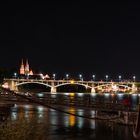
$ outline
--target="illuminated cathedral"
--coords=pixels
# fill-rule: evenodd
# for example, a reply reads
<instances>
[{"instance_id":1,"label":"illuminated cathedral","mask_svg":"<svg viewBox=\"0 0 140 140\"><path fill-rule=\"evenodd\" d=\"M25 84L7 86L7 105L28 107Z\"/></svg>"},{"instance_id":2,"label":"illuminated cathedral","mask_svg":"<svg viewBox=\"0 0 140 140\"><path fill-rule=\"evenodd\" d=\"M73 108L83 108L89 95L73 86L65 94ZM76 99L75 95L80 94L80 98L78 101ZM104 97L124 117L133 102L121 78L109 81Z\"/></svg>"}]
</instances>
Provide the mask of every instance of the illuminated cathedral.
<instances>
[{"instance_id":1,"label":"illuminated cathedral","mask_svg":"<svg viewBox=\"0 0 140 140\"><path fill-rule=\"evenodd\" d=\"M20 69L20 74L23 75L33 75L33 71L29 68L29 64L27 59L25 64L25 66L22 58Z\"/></svg>"}]
</instances>

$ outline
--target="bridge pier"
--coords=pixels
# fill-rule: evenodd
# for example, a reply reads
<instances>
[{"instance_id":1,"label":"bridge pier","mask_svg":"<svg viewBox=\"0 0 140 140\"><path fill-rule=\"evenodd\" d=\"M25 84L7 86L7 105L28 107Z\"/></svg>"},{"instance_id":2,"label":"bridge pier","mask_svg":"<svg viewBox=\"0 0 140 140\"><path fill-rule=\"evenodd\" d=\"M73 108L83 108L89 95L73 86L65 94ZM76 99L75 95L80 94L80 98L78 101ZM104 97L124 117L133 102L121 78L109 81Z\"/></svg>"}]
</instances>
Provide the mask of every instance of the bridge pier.
<instances>
[{"instance_id":1,"label":"bridge pier","mask_svg":"<svg viewBox=\"0 0 140 140\"><path fill-rule=\"evenodd\" d=\"M14 91L18 91L18 87L16 86L17 82L13 81L9 81L11 82L8 82L9 89Z\"/></svg>"},{"instance_id":2,"label":"bridge pier","mask_svg":"<svg viewBox=\"0 0 140 140\"><path fill-rule=\"evenodd\" d=\"M135 84L133 82L132 87L132 92L136 92L137 90L137 88Z\"/></svg>"},{"instance_id":3,"label":"bridge pier","mask_svg":"<svg viewBox=\"0 0 140 140\"><path fill-rule=\"evenodd\" d=\"M91 93L95 93L95 88L93 86L91 89Z\"/></svg>"},{"instance_id":4,"label":"bridge pier","mask_svg":"<svg viewBox=\"0 0 140 140\"><path fill-rule=\"evenodd\" d=\"M51 93L56 93L57 89L56 91L56 87L52 86L54 87L51 87Z\"/></svg>"}]
</instances>

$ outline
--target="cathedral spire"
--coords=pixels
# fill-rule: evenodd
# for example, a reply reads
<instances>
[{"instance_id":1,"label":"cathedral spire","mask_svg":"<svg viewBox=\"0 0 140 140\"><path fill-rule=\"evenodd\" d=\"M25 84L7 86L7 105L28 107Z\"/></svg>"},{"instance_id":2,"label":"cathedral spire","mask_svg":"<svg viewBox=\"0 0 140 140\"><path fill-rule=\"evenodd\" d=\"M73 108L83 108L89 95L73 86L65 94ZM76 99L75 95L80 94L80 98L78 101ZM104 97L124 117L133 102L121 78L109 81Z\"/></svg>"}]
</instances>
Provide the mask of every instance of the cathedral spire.
<instances>
[{"instance_id":1,"label":"cathedral spire","mask_svg":"<svg viewBox=\"0 0 140 140\"><path fill-rule=\"evenodd\" d=\"M20 69L20 74L25 74L24 63L23 64L23 60L22 58Z\"/></svg>"},{"instance_id":2,"label":"cathedral spire","mask_svg":"<svg viewBox=\"0 0 140 140\"><path fill-rule=\"evenodd\" d=\"M25 65L23 60L24 59L21 60L20 73L22 75L33 75L33 72L29 67L28 59L26 59Z\"/></svg>"},{"instance_id":3,"label":"cathedral spire","mask_svg":"<svg viewBox=\"0 0 140 140\"><path fill-rule=\"evenodd\" d=\"M28 59L26 59L25 70L25 74L29 74L29 68Z\"/></svg>"}]
</instances>

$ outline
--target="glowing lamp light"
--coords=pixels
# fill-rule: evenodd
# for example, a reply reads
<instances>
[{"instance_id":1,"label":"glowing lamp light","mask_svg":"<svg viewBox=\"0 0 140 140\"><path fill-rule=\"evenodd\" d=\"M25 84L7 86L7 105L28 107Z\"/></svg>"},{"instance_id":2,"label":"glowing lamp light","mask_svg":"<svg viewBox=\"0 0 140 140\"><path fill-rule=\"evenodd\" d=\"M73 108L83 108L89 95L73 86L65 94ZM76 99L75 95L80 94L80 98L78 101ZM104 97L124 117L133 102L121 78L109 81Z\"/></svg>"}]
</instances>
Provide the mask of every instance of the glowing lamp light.
<instances>
[{"instance_id":1,"label":"glowing lamp light","mask_svg":"<svg viewBox=\"0 0 140 140\"><path fill-rule=\"evenodd\" d=\"M44 75L41 73L39 74L42 79L44 79Z\"/></svg>"},{"instance_id":2,"label":"glowing lamp light","mask_svg":"<svg viewBox=\"0 0 140 140\"><path fill-rule=\"evenodd\" d=\"M75 93L70 93L69 95L73 97L74 95L75 97Z\"/></svg>"},{"instance_id":3,"label":"glowing lamp light","mask_svg":"<svg viewBox=\"0 0 140 140\"><path fill-rule=\"evenodd\" d=\"M74 84L74 80L71 80L70 83L73 84Z\"/></svg>"},{"instance_id":4,"label":"glowing lamp light","mask_svg":"<svg viewBox=\"0 0 140 140\"><path fill-rule=\"evenodd\" d=\"M3 88L7 88L8 90L9 86L7 82L2 85Z\"/></svg>"}]
</instances>

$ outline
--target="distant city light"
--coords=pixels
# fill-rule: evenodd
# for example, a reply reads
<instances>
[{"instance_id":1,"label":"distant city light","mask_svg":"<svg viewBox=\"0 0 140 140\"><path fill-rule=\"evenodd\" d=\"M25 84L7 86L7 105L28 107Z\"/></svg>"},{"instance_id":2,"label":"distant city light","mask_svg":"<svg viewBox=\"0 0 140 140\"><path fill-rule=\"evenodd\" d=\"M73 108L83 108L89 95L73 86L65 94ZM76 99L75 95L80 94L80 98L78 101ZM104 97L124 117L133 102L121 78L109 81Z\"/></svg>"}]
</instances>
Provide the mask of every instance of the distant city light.
<instances>
[{"instance_id":1,"label":"distant city light","mask_svg":"<svg viewBox=\"0 0 140 140\"><path fill-rule=\"evenodd\" d=\"M70 83L73 84L74 84L74 80L71 80Z\"/></svg>"},{"instance_id":2,"label":"distant city light","mask_svg":"<svg viewBox=\"0 0 140 140\"><path fill-rule=\"evenodd\" d=\"M95 80L95 75L92 75L93 80Z\"/></svg>"},{"instance_id":3,"label":"distant city light","mask_svg":"<svg viewBox=\"0 0 140 140\"><path fill-rule=\"evenodd\" d=\"M17 73L15 71L14 76L14 78L17 78Z\"/></svg>"},{"instance_id":4,"label":"distant city light","mask_svg":"<svg viewBox=\"0 0 140 140\"><path fill-rule=\"evenodd\" d=\"M69 74L66 74L66 78L68 81L69 77Z\"/></svg>"},{"instance_id":5,"label":"distant city light","mask_svg":"<svg viewBox=\"0 0 140 140\"><path fill-rule=\"evenodd\" d=\"M56 76L55 72L53 75L53 80L55 80Z\"/></svg>"},{"instance_id":6,"label":"distant city light","mask_svg":"<svg viewBox=\"0 0 140 140\"><path fill-rule=\"evenodd\" d=\"M79 74L79 79L83 81L83 77L82 74Z\"/></svg>"},{"instance_id":7,"label":"distant city light","mask_svg":"<svg viewBox=\"0 0 140 140\"><path fill-rule=\"evenodd\" d=\"M121 81L122 76L120 74L119 77L119 81Z\"/></svg>"},{"instance_id":8,"label":"distant city light","mask_svg":"<svg viewBox=\"0 0 140 140\"><path fill-rule=\"evenodd\" d=\"M133 76L133 81L137 80L136 79L136 76Z\"/></svg>"},{"instance_id":9,"label":"distant city light","mask_svg":"<svg viewBox=\"0 0 140 140\"><path fill-rule=\"evenodd\" d=\"M107 81L109 77L107 74L106 77L105 75L106 81Z\"/></svg>"},{"instance_id":10,"label":"distant city light","mask_svg":"<svg viewBox=\"0 0 140 140\"><path fill-rule=\"evenodd\" d=\"M42 79L44 79L44 75L41 73L39 74Z\"/></svg>"}]
</instances>

